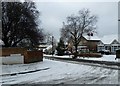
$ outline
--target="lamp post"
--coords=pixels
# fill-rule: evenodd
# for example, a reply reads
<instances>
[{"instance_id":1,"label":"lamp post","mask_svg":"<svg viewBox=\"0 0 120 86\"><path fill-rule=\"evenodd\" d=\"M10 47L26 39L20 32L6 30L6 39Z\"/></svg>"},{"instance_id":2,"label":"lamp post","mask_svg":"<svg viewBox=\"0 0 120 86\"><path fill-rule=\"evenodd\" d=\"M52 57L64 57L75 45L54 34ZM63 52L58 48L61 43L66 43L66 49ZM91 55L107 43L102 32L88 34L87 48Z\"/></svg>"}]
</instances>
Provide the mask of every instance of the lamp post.
<instances>
[{"instance_id":1,"label":"lamp post","mask_svg":"<svg viewBox=\"0 0 120 86\"><path fill-rule=\"evenodd\" d=\"M118 40L120 43L120 19L118 19Z\"/></svg>"},{"instance_id":2,"label":"lamp post","mask_svg":"<svg viewBox=\"0 0 120 86\"><path fill-rule=\"evenodd\" d=\"M54 36L52 36L52 57L53 55L53 46Z\"/></svg>"}]
</instances>

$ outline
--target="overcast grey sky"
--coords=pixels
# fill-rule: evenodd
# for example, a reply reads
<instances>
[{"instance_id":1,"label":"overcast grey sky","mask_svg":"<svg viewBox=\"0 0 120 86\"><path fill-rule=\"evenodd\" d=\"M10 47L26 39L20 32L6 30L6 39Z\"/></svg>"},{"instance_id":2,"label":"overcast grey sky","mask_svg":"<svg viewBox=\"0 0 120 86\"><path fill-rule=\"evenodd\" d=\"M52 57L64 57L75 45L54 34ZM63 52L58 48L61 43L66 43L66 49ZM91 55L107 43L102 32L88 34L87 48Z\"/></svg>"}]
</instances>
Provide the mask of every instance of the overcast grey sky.
<instances>
[{"instance_id":1,"label":"overcast grey sky","mask_svg":"<svg viewBox=\"0 0 120 86\"><path fill-rule=\"evenodd\" d=\"M46 30L45 31L52 33L55 37L57 40L60 36L60 29L62 26L62 22L65 21L66 21L66 17L72 14L77 14L79 10L83 9L84 8L88 8L91 12L93 14L97 15L98 17L97 27L98 35L99 36L114 34L118 34L118 3L116 2L36 2L37 7L41 13L40 18L42 27Z\"/></svg>"}]
</instances>

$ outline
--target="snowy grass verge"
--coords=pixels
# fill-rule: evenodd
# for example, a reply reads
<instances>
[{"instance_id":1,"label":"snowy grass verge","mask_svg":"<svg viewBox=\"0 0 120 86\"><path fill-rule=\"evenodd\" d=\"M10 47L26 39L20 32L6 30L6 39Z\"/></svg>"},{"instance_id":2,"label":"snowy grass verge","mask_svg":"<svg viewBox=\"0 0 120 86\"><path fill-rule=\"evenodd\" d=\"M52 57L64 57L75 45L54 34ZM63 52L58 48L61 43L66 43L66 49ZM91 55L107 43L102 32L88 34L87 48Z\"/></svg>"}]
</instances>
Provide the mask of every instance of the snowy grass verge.
<instances>
[{"instance_id":1,"label":"snowy grass verge","mask_svg":"<svg viewBox=\"0 0 120 86\"><path fill-rule=\"evenodd\" d=\"M94 58L96 57L78 57L77 59L91 60L98 61L102 61L115 62L119 62L119 60L114 58L116 58L116 55L103 55L103 56L99 58L98 57ZM53 55L54 56L50 55L45 55L44 53L44 56L49 57L63 58L72 58L72 55L68 56L70 55L61 56Z\"/></svg>"}]
</instances>

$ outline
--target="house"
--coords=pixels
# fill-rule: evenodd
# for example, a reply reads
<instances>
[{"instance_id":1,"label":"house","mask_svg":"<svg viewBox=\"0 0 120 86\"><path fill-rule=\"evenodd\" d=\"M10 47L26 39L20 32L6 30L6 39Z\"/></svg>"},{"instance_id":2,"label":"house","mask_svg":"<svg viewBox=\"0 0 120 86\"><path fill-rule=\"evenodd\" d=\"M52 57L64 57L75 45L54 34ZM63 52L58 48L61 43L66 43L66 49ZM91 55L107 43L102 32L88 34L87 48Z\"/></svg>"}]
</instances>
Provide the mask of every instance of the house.
<instances>
[{"instance_id":1,"label":"house","mask_svg":"<svg viewBox=\"0 0 120 86\"><path fill-rule=\"evenodd\" d=\"M116 50L120 49L120 44L115 38L111 43L107 44L104 44L101 40L98 45L98 51L97 49L98 52L107 50L108 51L113 54L117 53L116 52Z\"/></svg>"},{"instance_id":2,"label":"house","mask_svg":"<svg viewBox=\"0 0 120 86\"><path fill-rule=\"evenodd\" d=\"M82 35L81 40L78 47L78 51L82 51L87 52L85 51L97 52L104 51L108 52L112 54L115 54L117 49L120 49L120 42L118 40L118 36L116 35L108 35L104 36L100 38L96 36L90 36L92 37L87 36L83 36ZM70 51L74 51L75 48L74 47L72 41L69 41L68 46Z\"/></svg>"},{"instance_id":3,"label":"house","mask_svg":"<svg viewBox=\"0 0 120 86\"><path fill-rule=\"evenodd\" d=\"M120 44L116 39L112 41L111 46L111 51L112 53L116 53L116 50L120 49Z\"/></svg>"},{"instance_id":4,"label":"house","mask_svg":"<svg viewBox=\"0 0 120 86\"><path fill-rule=\"evenodd\" d=\"M100 39L102 40L98 43L97 47L97 51L99 52L102 51L106 51L106 50L113 54L115 54L117 49L120 49L120 44L117 39L118 39L118 36L116 35L109 35L108 36L104 36L104 37Z\"/></svg>"},{"instance_id":5,"label":"house","mask_svg":"<svg viewBox=\"0 0 120 86\"><path fill-rule=\"evenodd\" d=\"M86 52L90 51L95 52L97 52L97 46L100 41L100 40L97 36L91 37L90 38L87 36L83 36L82 35L81 40L78 47L78 51ZM73 52L75 48L74 49L73 44L70 40L68 44L69 46L69 50L72 50L70 49L71 47Z\"/></svg>"}]
</instances>

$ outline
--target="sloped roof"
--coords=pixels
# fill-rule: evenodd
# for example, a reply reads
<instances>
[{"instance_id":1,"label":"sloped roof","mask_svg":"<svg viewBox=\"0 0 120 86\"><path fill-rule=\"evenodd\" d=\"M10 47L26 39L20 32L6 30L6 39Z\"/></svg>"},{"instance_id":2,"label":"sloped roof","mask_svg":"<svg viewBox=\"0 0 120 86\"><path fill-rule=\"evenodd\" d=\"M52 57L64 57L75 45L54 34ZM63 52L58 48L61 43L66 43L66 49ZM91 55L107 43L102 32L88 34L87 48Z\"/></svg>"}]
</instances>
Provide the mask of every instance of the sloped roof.
<instances>
[{"instance_id":1,"label":"sloped roof","mask_svg":"<svg viewBox=\"0 0 120 86\"><path fill-rule=\"evenodd\" d=\"M114 40L113 40L111 44L120 44L116 39Z\"/></svg>"},{"instance_id":2,"label":"sloped roof","mask_svg":"<svg viewBox=\"0 0 120 86\"><path fill-rule=\"evenodd\" d=\"M90 38L89 40L89 36L85 35L82 36L87 40L94 41L100 41L104 44L110 44L115 40L116 40L120 43L118 40L118 35L116 34L113 34L109 35L105 35L102 37L100 37L96 35L90 37Z\"/></svg>"},{"instance_id":3,"label":"sloped roof","mask_svg":"<svg viewBox=\"0 0 120 86\"><path fill-rule=\"evenodd\" d=\"M105 44L110 44L116 39L118 42L118 35L106 35L102 37L101 36L101 41Z\"/></svg>"},{"instance_id":4,"label":"sloped roof","mask_svg":"<svg viewBox=\"0 0 120 86\"><path fill-rule=\"evenodd\" d=\"M97 36L91 36L90 38L87 36L83 36L88 40L102 40Z\"/></svg>"},{"instance_id":5,"label":"sloped roof","mask_svg":"<svg viewBox=\"0 0 120 86\"><path fill-rule=\"evenodd\" d=\"M113 34L109 35L104 35L103 37L99 37L95 35L96 36L92 36L91 35L90 40L94 40L92 41L96 40L100 40L105 44L110 44L115 40L119 41L118 40L118 35L116 34ZM89 37L87 36L83 36L88 40L89 40Z\"/></svg>"}]
</instances>

